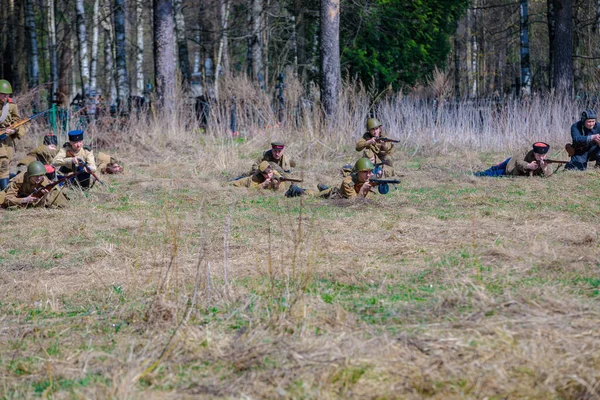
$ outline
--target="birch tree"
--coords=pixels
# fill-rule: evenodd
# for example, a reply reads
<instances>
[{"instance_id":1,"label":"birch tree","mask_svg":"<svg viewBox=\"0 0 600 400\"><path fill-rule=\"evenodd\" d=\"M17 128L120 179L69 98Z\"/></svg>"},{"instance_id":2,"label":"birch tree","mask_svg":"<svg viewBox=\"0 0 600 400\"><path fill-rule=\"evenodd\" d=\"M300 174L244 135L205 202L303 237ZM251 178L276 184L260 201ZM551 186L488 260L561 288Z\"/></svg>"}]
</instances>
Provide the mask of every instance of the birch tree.
<instances>
[{"instance_id":1,"label":"birch tree","mask_svg":"<svg viewBox=\"0 0 600 400\"><path fill-rule=\"evenodd\" d=\"M520 43L521 65L521 74L522 94L528 97L531 93L531 72L529 48L529 33L528 20L529 16L528 11L528 0L520 0Z\"/></svg>"},{"instance_id":2,"label":"birch tree","mask_svg":"<svg viewBox=\"0 0 600 400\"><path fill-rule=\"evenodd\" d=\"M34 87L38 86L39 82L39 73L38 50L35 17L33 9L33 0L26 0L25 5L26 18L26 22L28 30L31 52L31 65L30 69L31 83Z\"/></svg>"},{"instance_id":3,"label":"birch tree","mask_svg":"<svg viewBox=\"0 0 600 400\"><path fill-rule=\"evenodd\" d=\"M135 70L136 72L136 96L142 96L144 91L144 73L143 69L144 53L144 36L143 13L142 0L136 0L136 54Z\"/></svg>"},{"instance_id":4,"label":"birch tree","mask_svg":"<svg viewBox=\"0 0 600 400\"><path fill-rule=\"evenodd\" d=\"M90 75L90 91L97 91L97 67L98 63L99 43L99 14L100 0L94 0L94 3L92 19L92 37L91 52Z\"/></svg>"},{"instance_id":5,"label":"birch tree","mask_svg":"<svg viewBox=\"0 0 600 400\"><path fill-rule=\"evenodd\" d=\"M121 112L128 113L128 102L130 94L126 62L126 51L125 28L125 17L124 0L115 0L114 16L115 36L115 55L117 78L117 102Z\"/></svg>"},{"instance_id":6,"label":"birch tree","mask_svg":"<svg viewBox=\"0 0 600 400\"><path fill-rule=\"evenodd\" d=\"M83 0L76 0L76 10L77 36L79 50L79 65L82 88L82 95L86 97L89 93L89 80L90 74L88 56L88 52L86 32L84 2Z\"/></svg>"},{"instance_id":7,"label":"birch tree","mask_svg":"<svg viewBox=\"0 0 600 400\"><path fill-rule=\"evenodd\" d=\"M262 55L263 51L262 33L263 25L263 11L262 0L251 0L251 55L252 65L251 76L256 80L260 73L264 77L264 67Z\"/></svg>"},{"instance_id":8,"label":"birch tree","mask_svg":"<svg viewBox=\"0 0 600 400\"><path fill-rule=\"evenodd\" d=\"M321 0L320 19L320 43L321 65L321 97L325 112L329 116L336 113L338 99L341 88L341 77L340 60L339 39L340 5L339 0Z\"/></svg>"},{"instance_id":9,"label":"birch tree","mask_svg":"<svg viewBox=\"0 0 600 400\"><path fill-rule=\"evenodd\" d=\"M230 6L230 2L227 0L222 0L220 4L221 10L220 9L221 29L221 37L220 37L215 68L216 73L214 79L214 96L218 101L219 95L219 91L218 84L219 74L218 72L220 67L224 52L227 52L227 35L229 15Z\"/></svg>"},{"instance_id":10,"label":"birch tree","mask_svg":"<svg viewBox=\"0 0 600 400\"><path fill-rule=\"evenodd\" d=\"M183 12L182 0L173 0L174 17L178 54L179 66L184 82L190 82L191 75L190 71L189 54L187 43L185 20Z\"/></svg>"},{"instance_id":11,"label":"birch tree","mask_svg":"<svg viewBox=\"0 0 600 400\"><path fill-rule=\"evenodd\" d=\"M174 37L174 25L173 8L171 0L154 0L154 15L153 19L154 31L154 66L156 81L156 91L159 104L165 111L169 112L174 111L173 105L175 98L175 72L176 68L175 64Z\"/></svg>"},{"instance_id":12,"label":"birch tree","mask_svg":"<svg viewBox=\"0 0 600 400\"><path fill-rule=\"evenodd\" d=\"M52 97L54 98L58 91L59 85L58 62L55 17L55 9L54 0L47 0L47 10L48 14L47 18L48 28L47 26L48 32L50 70L52 89Z\"/></svg>"}]
</instances>

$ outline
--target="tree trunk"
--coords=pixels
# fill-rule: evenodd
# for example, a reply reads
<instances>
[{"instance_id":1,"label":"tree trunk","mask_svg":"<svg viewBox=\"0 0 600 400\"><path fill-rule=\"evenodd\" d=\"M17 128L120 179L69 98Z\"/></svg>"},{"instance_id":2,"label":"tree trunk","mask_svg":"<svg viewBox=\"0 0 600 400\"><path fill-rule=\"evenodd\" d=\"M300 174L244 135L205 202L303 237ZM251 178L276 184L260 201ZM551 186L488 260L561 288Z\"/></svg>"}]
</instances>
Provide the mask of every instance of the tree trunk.
<instances>
[{"instance_id":1,"label":"tree trunk","mask_svg":"<svg viewBox=\"0 0 600 400\"><path fill-rule=\"evenodd\" d=\"M458 36L458 25L456 32L454 36L454 55L454 94L456 99L460 99L460 64L461 66L460 59L460 42Z\"/></svg>"},{"instance_id":2,"label":"tree trunk","mask_svg":"<svg viewBox=\"0 0 600 400\"><path fill-rule=\"evenodd\" d=\"M222 57L224 50L226 51L227 34L229 17L230 3L228 0L222 0L220 6L221 4L221 9L220 13L221 17L221 34L218 51L217 55L215 68L214 91L214 96L217 101L219 97L218 78L219 80L219 67L221 63Z\"/></svg>"},{"instance_id":3,"label":"tree trunk","mask_svg":"<svg viewBox=\"0 0 600 400\"><path fill-rule=\"evenodd\" d=\"M79 65L82 90L82 96L86 97L89 93L89 80L90 74L88 58L88 50L86 34L84 3L84 0L76 0L76 12L77 34L79 49Z\"/></svg>"},{"instance_id":4,"label":"tree trunk","mask_svg":"<svg viewBox=\"0 0 600 400\"><path fill-rule=\"evenodd\" d=\"M336 113L339 94L341 87L341 77L340 58L339 41L340 5L339 0L321 0L320 19L320 28L321 80L321 98L325 113L330 116Z\"/></svg>"},{"instance_id":5,"label":"tree trunk","mask_svg":"<svg viewBox=\"0 0 600 400\"><path fill-rule=\"evenodd\" d=\"M302 0L294 0L294 6L295 28L294 27L295 41L297 73L303 82L306 77L306 74L308 62L307 53L307 44L308 42L306 38L306 20L304 11L305 7L302 3Z\"/></svg>"},{"instance_id":6,"label":"tree trunk","mask_svg":"<svg viewBox=\"0 0 600 400\"><path fill-rule=\"evenodd\" d=\"M156 90L159 106L168 112L175 111L173 106L175 95L175 73L174 28L173 8L171 0L154 0L154 65L156 81Z\"/></svg>"},{"instance_id":7,"label":"tree trunk","mask_svg":"<svg viewBox=\"0 0 600 400\"><path fill-rule=\"evenodd\" d=\"M144 92L144 72L143 68L144 54L144 33L142 0L136 0L136 40L137 44L136 49L136 60L135 64L136 78L136 96L142 96Z\"/></svg>"},{"instance_id":8,"label":"tree trunk","mask_svg":"<svg viewBox=\"0 0 600 400\"><path fill-rule=\"evenodd\" d=\"M104 84L107 91L106 99L109 106L116 105L117 99L117 91L115 78L114 61L114 48L115 44L114 37L113 26L111 22L111 17L110 2L113 0L103 0L104 2L102 7L103 13L101 20L101 25L103 30L104 44Z\"/></svg>"},{"instance_id":9,"label":"tree trunk","mask_svg":"<svg viewBox=\"0 0 600 400\"><path fill-rule=\"evenodd\" d=\"M190 82L191 76L190 70L189 55L186 33L185 21L183 11L182 0L173 0L174 17L175 25L175 29L177 44L179 64L180 71L182 75L183 80L186 84Z\"/></svg>"},{"instance_id":10,"label":"tree trunk","mask_svg":"<svg viewBox=\"0 0 600 400\"><path fill-rule=\"evenodd\" d=\"M478 58L477 25L477 12L474 8L474 10L470 11L472 19L471 18L472 25L470 38L471 46L471 57L470 61L471 65L471 77L472 75L471 84L471 88L470 95L473 99L478 97L478 86L479 74L477 62ZM476 8L477 6L477 1L473 0L473 7Z\"/></svg>"},{"instance_id":11,"label":"tree trunk","mask_svg":"<svg viewBox=\"0 0 600 400\"><path fill-rule=\"evenodd\" d=\"M125 27L125 17L124 0L115 0L114 18L115 34L115 43L116 53L115 57L117 77L117 103L120 111L124 113L128 113L128 102L130 94L126 62L126 50Z\"/></svg>"},{"instance_id":12,"label":"tree trunk","mask_svg":"<svg viewBox=\"0 0 600 400\"><path fill-rule=\"evenodd\" d=\"M54 100L59 100L54 96L57 96L59 89L58 57L56 33L55 16L55 0L48 0L47 4L48 8L48 16L47 20L48 24L48 42L50 66L50 71L52 87L52 93L51 95Z\"/></svg>"},{"instance_id":13,"label":"tree trunk","mask_svg":"<svg viewBox=\"0 0 600 400\"><path fill-rule=\"evenodd\" d=\"M520 39L521 73L522 95L529 96L531 93L531 70L530 63L528 17L528 0L520 0Z\"/></svg>"},{"instance_id":14,"label":"tree trunk","mask_svg":"<svg viewBox=\"0 0 600 400\"><path fill-rule=\"evenodd\" d=\"M38 54L37 35L36 30L35 17L33 9L33 0L26 0L25 6L26 18L26 23L28 30L28 35L30 44L31 56L30 80L33 87L37 87L39 83L39 71Z\"/></svg>"},{"instance_id":15,"label":"tree trunk","mask_svg":"<svg viewBox=\"0 0 600 400\"><path fill-rule=\"evenodd\" d=\"M202 49L201 42L202 38L201 33L201 27L200 23L196 23L195 41L197 45L193 54L194 54L193 69L193 73L196 74L200 73L202 68Z\"/></svg>"},{"instance_id":16,"label":"tree trunk","mask_svg":"<svg viewBox=\"0 0 600 400\"><path fill-rule=\"evenodd\" d=\"M19 90L26 90L28 87L28 70L29 66L28 61L29 56L27 50L27 46L25 5L24 1L18 1L16 9L16 19L12 29L16 30L16 58L17 78L16 85Z\"/></svg>"},{"instance_id":17,"label":"tree trunk","mask_svg":"<svg viewBox=\"0 0 600 400\"><path fill-rule=\"evenodd\" d=\"M572 4L571 0L553 0L555 33L553 40L550 45L552 48L554 58L553 67L553 76L556 91L568 96L572 98L573 90L573 78L572 55L573 45L572 41L573 37L572 32Z\"/></svg>"},{"instance_id":18,"label":"tree trunk","mask_svg":"<svg viewBox=\"0 0 600 400\"><path fill-rule=\"evenodd\" d=\"M263 24L263 13L262 0L251 0L251 41L252 77L264 82L263 48L262 34Z\"/></svg>"},{"instance_id":19,"label":"tree trunk","mask_svg":"<svg viewBox=\"0 0 600 400\"><path fill-rule=\"evenodd\" d=\"M97 71L99 47L99 12L100 0L95 0L94 4L92 20L92 35L91 54L90 77L90 91L97 91Z\"/></svg>"}]
</instances>

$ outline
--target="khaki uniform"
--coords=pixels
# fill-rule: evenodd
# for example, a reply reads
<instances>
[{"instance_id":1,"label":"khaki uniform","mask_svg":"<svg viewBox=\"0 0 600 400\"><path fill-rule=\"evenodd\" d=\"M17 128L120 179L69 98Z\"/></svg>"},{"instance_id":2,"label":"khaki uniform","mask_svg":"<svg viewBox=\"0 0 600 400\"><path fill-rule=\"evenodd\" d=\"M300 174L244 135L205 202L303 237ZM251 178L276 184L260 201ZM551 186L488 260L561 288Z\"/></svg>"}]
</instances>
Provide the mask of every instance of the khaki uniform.
<instances>
[{"instance_id":1,"label":"khaki uniform","mask_svg":"<svg viewBox=\"0 0 600 400\"><path fill-rule=\"evenodd\" d=\"M4 179L9 178L10 164L13 158L16 140L24 137L28 129L25 124L16 129L16 133L12 135L7 136L5 140L0 141L0 179ZM5 106L6 108L6 118L0 122L0 129L4 130L12 124L21 120L17 105L12 103L0 103L0 121L5 112Z\"/></svg>"},{"instance_id":2,"label":"khaki uniform","mask_svg":"<svg viewBox=\"0 0 600 400\"><path fill-rule=\"evenodd\" d=\"M86 162L88 166L91 170L95 172L97 168L93 152L82 147L76 154L69 143L67 145L59 150L57 154L52 161L52 165L57 168L61 168L63 172L73 172L73 158L76 157L81 159Z\"/></svg>"},{"instance_id":3,"label":"khaki uniform","mask_svg":"<svg viewBox=\"0 0 600 400\"><path fill-rule=\"evenodd\" d=\"M547 163L543 169L539 168L534 171L527 169L527 164L535 160L535 154L533 150L529 150L518 154L512 157L511 158L506 167L506 175L519 176L527 176L531 175L536 176L542 176L547 177L552 175L553 171L552 167Z\"/></svg>"},{"instance_id":4,"label":"khaki uniform","mask_svg":"<svg viewBox=\"0 0 600 400\"><path fill-rule=\"evenodd\" d=\"M64 207L69 203L64 194L56 187L38 201L34 203L26 204L21 204L21 199L29 196L37 189L41 188L52 183L45 175L44 179L40 185L32 185L29 180L29 175L24 171L13 178L10 182L8 187L4 191L0 192L0 203L3 208L16 207L48 207L57 208Z\"/></svg>"},{"instance_id":5,"label":"khaki uniform","mask_svg":"<svg viewBox=\"0 0 600 400\"><path fill-rule=\"evenodd\" d=\"M383 162L388 165L392 166L391 158L390 157L393 150L394 144L387 142L377 142L368 145L366 142L374 137L370 132L366 132L357 142L355 147L356 151L360 151L369 150L374 153L376 158L376 162ZM378 137L384 138L387 136L383 133Z\"/></svg>"},{"instance_id":6,"label":"khaki uniform","mask_svg":"<svg viewBox=\"0 0 600 400\"><path fill-rule=\"evenodd\" d=\"M332 188L321 191L318 195L318 197L328 198L333 197L339 197L347 199L353 199L357 197L360 190L363 184L357 182L357 174L351 174L353 175L346 176L342 182L339 188Z\"/></svg>"},{"instance_id":7,"label":"khaki uniform","mask_svg":"<svg viewBox=\"0 0 600 400\"><path fill-rule=\"evenodd\" d=\"M95 162L96 160L98 170L102 173L106 173L106 168L107 168L109 164L118 164L118 160L105 153L101 152L100 151L96 157L95 158Z\"/></svg>"},{"instance_id":8,"label":"khaki uniform","mask_svg":"<svg viewBox=\"0 0 600 400\"><path fill-rule=\"evenodd\" d=\"M18 166L25 166L29 165L32 161L39 161L46 165L51 164L53 159L57 155L58 151L56 148L52 149L47 145L41 145L31 151L23 158L18 162Z\"/></svg>"},{"instance_id":9,"label":"khaki uniform","mask_svg":"<svg viewBox=\"0 0 600 400\"><path fill-rule=\"evenodd\" d=\"M261 184L266 180L261 172L257 172L250 176L236 180L232 182L232 185L236 187L257 188L261 188ZM279 188L275 189L274 185L271 183L266 189L279 191L283 189L283 183L280 183ZM279 178L282 176L277 171L273 171L273 178Z\"/></svg>"},{"instance_id":10,"label":"khaki uniform","mask_svg":"<svg viewBox=\"0 0 600 400\"><path fill-rule=\"evenodd\" d=\"M292 172L292 168L290 165L289 159L285 153L279 160L274 160L271 149L264 152L262 156L253 164L252 168L251 173L255 173L258 169L258 165L263 161L268 161L271 165L275 171L279 172L279 174L290 173Z\"/></svg>"}]
</instances>

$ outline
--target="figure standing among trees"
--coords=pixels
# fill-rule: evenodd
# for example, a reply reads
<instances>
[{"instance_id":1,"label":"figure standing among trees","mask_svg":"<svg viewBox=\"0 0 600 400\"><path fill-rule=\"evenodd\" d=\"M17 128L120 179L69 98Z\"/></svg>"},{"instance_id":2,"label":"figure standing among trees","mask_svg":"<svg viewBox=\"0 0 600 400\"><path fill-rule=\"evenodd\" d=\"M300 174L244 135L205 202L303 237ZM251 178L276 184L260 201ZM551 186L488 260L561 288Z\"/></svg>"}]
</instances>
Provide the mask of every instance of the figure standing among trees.
<instances>
[{"instance_id":1,"label":"figure standing among trees","mask_svg":"<svg viewBox=\"0 0 600 400\"><path fill-rule=\"evenodd\" d=\"M0 190L4 190L8 186L10 171L10 164L14 156L14 148L17 139L21 139L27 133L27 128L23 125L15 129L6 129L12 124L21 120L17 105L13 103L9 96L12 94L12 85L6 80L2 79L0 82L0 130L5 131L0 137Z\"/></svg>"}]
</instances>

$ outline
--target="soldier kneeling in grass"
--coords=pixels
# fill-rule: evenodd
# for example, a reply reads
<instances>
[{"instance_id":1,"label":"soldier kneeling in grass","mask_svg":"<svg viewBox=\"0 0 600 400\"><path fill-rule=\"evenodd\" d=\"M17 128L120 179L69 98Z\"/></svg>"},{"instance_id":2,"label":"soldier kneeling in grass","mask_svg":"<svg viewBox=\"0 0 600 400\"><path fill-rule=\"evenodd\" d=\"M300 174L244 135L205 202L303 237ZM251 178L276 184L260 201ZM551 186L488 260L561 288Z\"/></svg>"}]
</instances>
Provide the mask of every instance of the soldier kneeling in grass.
<instances>
[{"instance_id":1,"label":"soldier kneeling in grass","mask_svg":"<svg viewBox=\"0 0 600 400\"><path fill-rule=\"evenodd\" d=\"M240 187L264 189L276 191L279 191L281 187L279 178L281 178L281 175L273 169L272 165L267 161L262 161L258 166L257 171L252 175L238 180L232 181L232 185L236 187Z\"/></svg>"},{"instance_id":2,"label":"soldier kneeling in grass","mask_svg":"<svg viewBox=\"0 0 600 400\"><path fill-rule=\"evenodd\" d=\"M44 164L38 161L33 161L28 165L27 170L22 172L13 178L6 189L0 193L0 203L3 208L47 207L58 208L65 207L68 201L64 194L54 186L48 189L44 188L52 183L46 176L46 168Z\"/></svg>"},{"instance_id":3,"label":"soldier kneeling in grass","mask_svg":"<svg viewBox=\"0 0 600 400\"><path fill-rule=\"evenodd\" d=\"M502 162L483 171L475 172L475 176L497 177L502 176L539 176L548 177L554 172L549 164L558 162L554 160L547 160L546 156L550 148L549 144L542 142L537 142L532 145L532 150L525 151L507 159ZM558 163L567 163L562 161Z\"/></svg>"}]
</instances>

